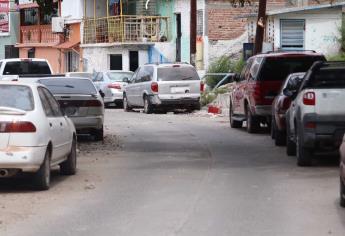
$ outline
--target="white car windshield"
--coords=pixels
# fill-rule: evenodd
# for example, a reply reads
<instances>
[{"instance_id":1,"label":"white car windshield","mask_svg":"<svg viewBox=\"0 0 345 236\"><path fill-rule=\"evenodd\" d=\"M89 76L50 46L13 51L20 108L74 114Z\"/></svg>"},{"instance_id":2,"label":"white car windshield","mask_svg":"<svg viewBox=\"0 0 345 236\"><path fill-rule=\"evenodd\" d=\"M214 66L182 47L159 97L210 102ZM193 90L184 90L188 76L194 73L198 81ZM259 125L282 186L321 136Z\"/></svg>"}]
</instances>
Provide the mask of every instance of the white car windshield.
<instances>
[{"instance_id":1,"label":"white car windshield","mask_svg":"<svg viewBox=\"0 0 345 236\"><path fill-rule=\"evenodd\" d=\"M32 111L34 108L34 101L31 88L27 87L28 86L16 85L0 85L0 107L6 107L18 109L26 111Z\"/></svg>"}]
</instances>

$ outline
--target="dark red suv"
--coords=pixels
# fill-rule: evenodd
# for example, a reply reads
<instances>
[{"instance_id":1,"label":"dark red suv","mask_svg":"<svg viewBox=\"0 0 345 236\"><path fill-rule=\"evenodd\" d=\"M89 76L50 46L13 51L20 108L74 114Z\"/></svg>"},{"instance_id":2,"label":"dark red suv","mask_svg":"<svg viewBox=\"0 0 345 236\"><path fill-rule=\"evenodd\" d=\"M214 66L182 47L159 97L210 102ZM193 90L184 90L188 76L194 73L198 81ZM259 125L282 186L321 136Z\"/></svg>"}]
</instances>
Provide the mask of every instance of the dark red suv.
<instances>
[{"instance_id":1,"label":"dark red suv","mask_svg":"<svg viewBox=\"0 0 345 236\"><path fill-rule=\"evenodd\" d=\"M274 52L256 55L248 59L247 63L241 74L235 76L235 86L230 95L230 124L232 128L238 128L242 127L243 122L247 120L247 131L250 133L255 133L259 131L261 123L270 125L272 112L271 106L274 99L278 93L284 81L289 74L294 73L307 71L315 61L326 61L325 57L321 54L309 51L303 51L299 52Z\"/></svg>"}]
</instances>

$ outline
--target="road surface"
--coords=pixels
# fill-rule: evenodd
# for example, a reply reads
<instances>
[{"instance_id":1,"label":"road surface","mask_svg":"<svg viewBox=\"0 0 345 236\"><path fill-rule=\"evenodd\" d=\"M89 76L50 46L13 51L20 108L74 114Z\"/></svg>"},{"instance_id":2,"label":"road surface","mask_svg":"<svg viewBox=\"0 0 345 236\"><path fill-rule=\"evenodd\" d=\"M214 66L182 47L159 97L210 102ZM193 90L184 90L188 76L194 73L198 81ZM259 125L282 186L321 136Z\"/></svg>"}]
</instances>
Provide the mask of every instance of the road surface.
<instances>
[{"instance_id":1,"label":"road surface","mask_svg":"<svg viewBox=\"0 0 345 236\"><path fill-rule=\"evenodd\" d=\"M313 168L297 168L295 158L286 156L284 148L275 147L267 133L252 135L246 133L244 129L236 130L230 129L226 118L209 116L202 114L162 114L148 115L137 112L125 113L121 110L111 109L106 111L106 138L104 143L94 143L84 139L79 145L79 163L77 176L61 177L55 169L51 189L45 192L33 192L28 182L20 179L0 181L0 236L61 235L136 235L140 236L189 235L245 236L250 235L274 236L309 235L313 236L324 235L345 235L345 210L339 207L338 170L336 161L324 161L322 157Z\"/></svg>"}]
</instances>

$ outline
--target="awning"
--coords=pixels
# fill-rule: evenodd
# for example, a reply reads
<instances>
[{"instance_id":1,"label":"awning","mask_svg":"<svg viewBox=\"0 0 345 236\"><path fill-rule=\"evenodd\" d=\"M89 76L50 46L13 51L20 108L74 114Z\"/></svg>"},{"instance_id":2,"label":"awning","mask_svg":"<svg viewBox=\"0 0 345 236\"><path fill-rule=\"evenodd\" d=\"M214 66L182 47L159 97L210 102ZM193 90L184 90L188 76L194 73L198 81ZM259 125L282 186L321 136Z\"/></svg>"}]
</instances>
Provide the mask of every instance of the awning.
<instances>
[{"instance_id":1,"label":"awning","mask_svg":"<svg viewBox=\"0 0 345 236\"><path fill-rule=\"evenodd\" d=\"M55 48L62 49L70 49L75 47L80 44L80 40L76 41L67 41L63 43L56 46L55 47Z\"/></svg>"},{"instance_id":2,"label":"awning","mask_svg":"<svg viewBox=\"0 0 345 236\"><path fill-rule=\"evenodd\" d=\"M35 3L31 3L21 4L19 5L19 9L23 9L34 8L38 8L39 6L36 2Z\"/></svg>"}]
</instances>

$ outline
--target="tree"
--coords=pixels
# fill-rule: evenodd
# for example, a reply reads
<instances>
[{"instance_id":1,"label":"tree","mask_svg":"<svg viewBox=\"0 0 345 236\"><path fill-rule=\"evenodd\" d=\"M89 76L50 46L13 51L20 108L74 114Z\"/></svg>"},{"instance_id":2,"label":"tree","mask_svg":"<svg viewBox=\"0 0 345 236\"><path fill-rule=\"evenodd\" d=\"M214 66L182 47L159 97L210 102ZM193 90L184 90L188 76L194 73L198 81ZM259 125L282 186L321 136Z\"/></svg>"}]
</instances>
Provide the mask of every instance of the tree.
<instances>
[{"instance_id":1,"label":"tree","mask_svg":"<svg viewBox=\"0 0 345 236\"><path fill-rule=\"evenodd\" d=\"M39 6L41 10L42 10L44 14L49 15L56 14L54 6L54 4L53 0L34 0L34 2L36 2Z\"/></svg>"}]
</instances>

